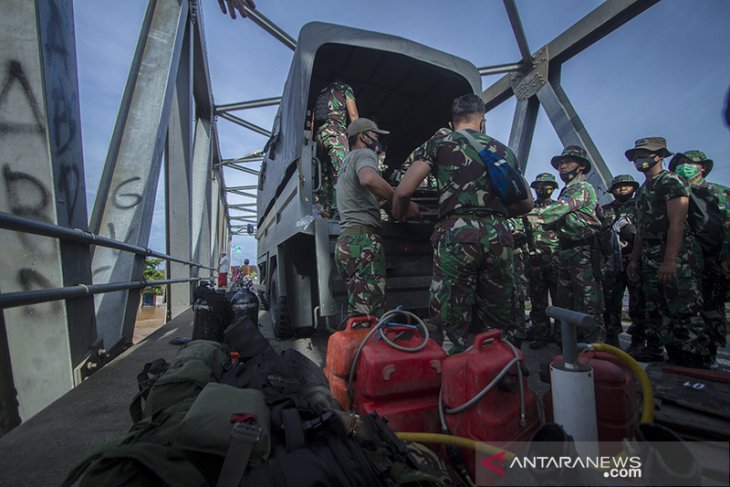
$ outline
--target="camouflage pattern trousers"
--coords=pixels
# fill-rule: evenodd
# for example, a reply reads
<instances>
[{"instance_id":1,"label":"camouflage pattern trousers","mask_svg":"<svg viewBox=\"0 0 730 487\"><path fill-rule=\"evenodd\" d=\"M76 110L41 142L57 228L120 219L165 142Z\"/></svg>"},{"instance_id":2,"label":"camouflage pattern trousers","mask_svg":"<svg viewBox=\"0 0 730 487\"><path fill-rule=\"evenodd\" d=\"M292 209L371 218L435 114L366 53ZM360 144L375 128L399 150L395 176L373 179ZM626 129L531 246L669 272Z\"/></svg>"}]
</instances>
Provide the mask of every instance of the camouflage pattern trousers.
<instances>
[{"instance_id":1,"label":"camouflage pattern trousers","mask_svg":"<svg viewBox=\"0 0 730 487\"><path fill-rule=\"evenodd\" d=\"M657 335L666 348L670 358L681 362L681 352L702 356L709 356L709 341L704 320L700 315L703 305L703 299L700 289L701 281L702 257L698 245L693 239L681 246L676 262L677 278L672 284L661 284L657 277L657 272L663 260L664 254L664 246L660 244L651 244L645 241L642 252L641 279L646 302L645 313L647 324L647 340L651 339L653 335Z\"/></svg>"},{"instance_id":2,"label":"camouflage pattern trousers","mask_svg":"<svg viewBox=\"0 0 730 487\"><path fill-rule=\"evenodd\" d=\"M347 235L341 233L336 243L335 252L335 258L336 266L345 283L348 297L348 314L356 313L369 314L380 317L385 311L386 262L381 236L377 234L353 234Z\"/></svg>"},{"instance_id":3,"label":"camouflage pattern trousers","mask_svg":"<svg viewBox=\"0 0 730 487\"><path fill-rule=\"evenodd\" d=\"M559 266L559 283L557 293L557 306L591 315L594 320L594 326L589 329L578 327L577 332L578 339L588 343L603 342L605 331L603 325L603 294L597 270L594 266L592 252L598 252L592 249L590 243L570 248L559 248L558 252ZM556 328L556 337L561 336L560 330Z\"/></svg>"},{"instance_id":4,"label":"camouflage pattern trousers","mask_svg":"<svg viewBox=\"0 0 730 487\"><path fill-rule=\"evenodd\" d=\"M524 319L516 320L513 260L512 235L506 223L502 218L488 217L464 217L452 216L441 221L432 237L434 249L433 276L430 291L430 320L440 333L445 333L455 347L455 351L463 350L472 344L475 335L490 328L500 329L518 338L524 338Z\"/></svg>"},{"instance_id":5,"label":"camouflage pattern trousers","mask_svg":"<svg viewBox=\"0 0 730 487\"><path fill-rule=\"evenodd\" d=\"M338 174L346 155L349 151L349 144L345 131L336 126L328 124L321 127L317 133L316 138L320 160L321 181L321 185L319 189L315 194L315 202L321 205L323 209L331 213L336 207L335 188Z\"/></svg>"},{"instance_id":6,"label":"camouflage pattern trousers","mask_svg":"<svg viewBox=\"0 0 730 487\"><path fill-rule=\"evenodd\" d=\"M637 343L642 343L646 338L646 324L644 310L644 298L641 283L635 283L630 281L625 270L618 272L607 272L603 281L605 306L604 318L607 340L618 339L618 335L623 331L621 321L624 293L628 288L629 298L628 311L632 324L628 332ZM629 263L624 262L624 270Z\"/></svg>"},{"instance_id":7,"label":"camouflage pattern trousers","mask_svg":"<svg viewBox=\"0 0 730 487\"><path fill-rule=\"evenodd\" d=\"M724 275L721 269L719 260L716 256L715 258L705 258L702 279L703 301L702 317L705 321L709 340L710 354L711 359L715 359L718 348L723 348L726 344L727 326L725 308L726 297L728 286L728 280Z\"/></svg>"},{"instance_id":8,"label":"camouflage pattern trousers","mask_svg":"<svg viewBox=\"0 0 730 487\"><path fill-rule=\"evenodd\" d=\"M557 293L559 274L559 263L557 253L542 253L528 256L529 293L531 304L530 316L532 325L530 331L531 338L535 340L548 340L550 335L550 323L545 311L548 304L548 293L553 304L557 306Z\"/></svg>"},{"instance_id":9,"label":"camouflage pattern trousers","mask_svg":"<svg viewBox=\"0 0 730 487\"><path fill-rule=\"evenodd\" d=\"M526 271L526 262L528 255L526 251L518 247L513 250L514 270L513 274L515 279L514 285L515 289L515 297L516 315L517 319L524 322L525 320L525 302L527 298L527 292L529 284L528 275Z\"/></svg>"}]
</instances>

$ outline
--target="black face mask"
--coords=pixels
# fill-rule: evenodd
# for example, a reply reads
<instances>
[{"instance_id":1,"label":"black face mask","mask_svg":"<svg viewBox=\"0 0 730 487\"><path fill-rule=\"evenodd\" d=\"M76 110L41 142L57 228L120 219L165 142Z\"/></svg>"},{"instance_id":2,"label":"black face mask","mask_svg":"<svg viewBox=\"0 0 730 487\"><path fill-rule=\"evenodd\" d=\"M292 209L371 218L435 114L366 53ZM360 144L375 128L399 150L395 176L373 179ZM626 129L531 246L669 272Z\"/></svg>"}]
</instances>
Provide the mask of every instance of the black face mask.
<instances>
[{"instance_id":1,"label":"black face mask","mask_svg":"<svg viewBox=\"0 0 730 487\"><path fill-rule=\"evenodd\" d=\"M535 188L536 195L539 200L544 200L550 198L552 193L554 192L554 188L553 187L541 186L543 187L537 186L539 187Z\"/></svg>"},{"instance_id":2,"label":"black face mask","mask_svg":"<svg viewBox=\"0 0 730 487\"><path fill-rule=\"evenodd\" d=\"M366 134L366 137L371 141L368 143L366 143L366 147L372 150L377 153L381 152L385 152L384 151L382 144L378 140L373 138Z\"/></svg>"},{"instance_id":3,"label":"black face mask","mask_svg":"<svg viewBox=\"0 0 730 487\"><path fill-rule=\"evenodd\" d=\"M613 195L616 201L623 202L629 201L632 197L633 195L633 191L632 193L622 194L615 194Z\"/></svg>"},{"instance_id":4,"label":"black face mask","mask_svg":"<svg viewBox=\"0 0 730 487\"><path fill-rule=\"evenodd\" d=\"M562 171L559 175L562 181L566 183L568 183L574 179L578 174L578 173L580 166L575 169L569 172L563 173Z\"/></svg>"},{"instance_id":5,"label":"black face mask","mask_svg":"<svg viewBox=\"0 0 730 487\"><path fill-rule=\"evenodd\" d=\"M639 171L644 173L650 171L659 161L655 160L655 156L651 155L646 157L638 157L633 161L635 168Z\"/></svg>"}]
</instances>

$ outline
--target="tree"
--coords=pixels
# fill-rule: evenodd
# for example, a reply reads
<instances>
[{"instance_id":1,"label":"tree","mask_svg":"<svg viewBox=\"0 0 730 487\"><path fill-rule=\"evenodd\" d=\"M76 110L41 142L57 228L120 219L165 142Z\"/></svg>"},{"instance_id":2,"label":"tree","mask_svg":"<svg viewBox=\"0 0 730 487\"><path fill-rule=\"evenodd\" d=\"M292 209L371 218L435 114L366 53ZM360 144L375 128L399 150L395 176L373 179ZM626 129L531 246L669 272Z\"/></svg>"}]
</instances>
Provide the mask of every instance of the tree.
<instances>
[{"instance_id":1,"label":"tree","mask_svg":"<svg viewBox=\"0 0 730 487\"><path fill-rule=\"evenodd\" d=\"M162 259L158 258L147 257L145 261L144 279L148 281L155 280L165 280L165 274L158 267L162 261ZM144 292L150 292L157 295L162 295L162 288L159 286L150 286L145 288Z\"/></svg>"}]
</instances>

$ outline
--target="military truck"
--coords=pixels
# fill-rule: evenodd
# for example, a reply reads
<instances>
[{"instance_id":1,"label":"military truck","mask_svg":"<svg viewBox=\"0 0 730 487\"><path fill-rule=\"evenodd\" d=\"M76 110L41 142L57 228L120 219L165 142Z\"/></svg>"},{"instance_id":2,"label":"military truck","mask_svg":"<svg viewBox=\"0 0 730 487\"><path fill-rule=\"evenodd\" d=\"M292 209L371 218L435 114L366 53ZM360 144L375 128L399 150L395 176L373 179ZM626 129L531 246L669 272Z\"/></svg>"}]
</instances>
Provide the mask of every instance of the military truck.
<instances>
[{"instance_id":1,"label":"military truck","mask_svg":"<svg viewBox=\"0 0 730 487\"><path fill-rule=\"evenodd\" d=\"M451 102L459 95L482 92L478 69L468 61L399 37L313 21L302 28L259 176L257 241L259 276L258 290L263 306L269 310L276 335L280 337L309 335L322 324L331 330L346 315L346 291L333 259L335 243L339 234L338 220L321 218L312 198L321 184L321 166L327 162L318 159L312 115L318 94L336 76L347 82L354 90L360 115L376 120L381 127L392 132L385 139L387 173L397 170L412 151L450 121ZM401 223L391 221L384 223L383 236L387 265L387 308L402 305L405 309L426 311L432 270L432 248L430 240L434 224L432 220Z\"/></svg>"}]
</instances>

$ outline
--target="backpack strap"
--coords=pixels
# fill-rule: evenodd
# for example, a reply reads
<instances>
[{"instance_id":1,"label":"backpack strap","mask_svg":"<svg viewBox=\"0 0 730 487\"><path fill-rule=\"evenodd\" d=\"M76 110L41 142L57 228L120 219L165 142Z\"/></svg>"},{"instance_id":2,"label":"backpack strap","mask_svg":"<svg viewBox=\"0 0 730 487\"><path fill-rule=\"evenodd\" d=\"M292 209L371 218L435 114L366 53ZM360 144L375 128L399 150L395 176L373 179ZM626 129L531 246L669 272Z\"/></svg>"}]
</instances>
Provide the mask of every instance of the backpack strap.
<instances>
[{"instance_id":1,"label":"backpack strap","mask_svg":"<svg viewBox=\"0 0 730 487\"><path fill-rule=\"evenodd\" d=\"M231 433L231 440L217 483L217 487L237 487L242 479L249 461L254 445L261 439L262 428L257 424L244 421L237 421L234 426Z\"/></svg>"},{"instance_id":2,"label":"backpack strap","mask_svg":"<svg viewBox=\"0 0 730 487\"><path fill-rule=\"evenodd\" d=\"M456 132L464 137L469 144L475 151L478 157L478 160L484 163L484 162L481 156L481 152L484 148L484 145L479 143L474 137L465 130L458 130Z\"/></svg>"},{"instance_id":3,"label":"backpack strap","mask_svg":"<svg viewBox=\"0 0 730 487\"><path fill-rule=\"evenodd\" d=\"M305 438L304 429L302 423L301 417L298 410L293 408L289 408L281 410L281 421L285 435L286 448L287 452L290 452L304 447L306 443Z\"/></svg>"}]
</instances>

